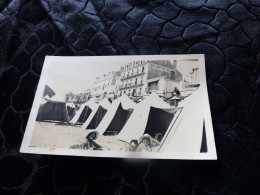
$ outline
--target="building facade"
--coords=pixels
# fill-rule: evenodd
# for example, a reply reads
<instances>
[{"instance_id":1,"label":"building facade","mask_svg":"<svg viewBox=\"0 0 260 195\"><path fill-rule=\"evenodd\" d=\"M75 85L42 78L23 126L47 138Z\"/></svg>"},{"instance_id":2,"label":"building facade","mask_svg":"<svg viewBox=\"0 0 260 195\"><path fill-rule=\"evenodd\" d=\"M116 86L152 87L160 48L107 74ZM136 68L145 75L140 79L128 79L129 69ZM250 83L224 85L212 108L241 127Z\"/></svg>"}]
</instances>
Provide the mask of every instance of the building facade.
<instances>
[{"instance_id":1,"label":"building facade","mask_svg":"<svg viewBox=\"0 0 260 195\"><path fill-rule=\"evenodd\" d=\"M177 61L173 61L173 64L169 61L137 61L130 63L121 68L121 85L119 85L118 95L126 94L129 96L141 96L149 94L152 92L154 92L165 97L168 97L175 87L180 88L180 83L182 80L182 76L180 72L176 69L176 65Z\"/></svg>"},{"instance_id":2,"label":"building facade","mask_svg":"<svg viewBox=\"0 0 260 195\"><path fill-rule=\"evenodd\" d=\"M66 101L70 101L68 102L72 101L76 101L77 97L76 95L71 92L70 92L66 94L65 97Z\"/></svg>"},{"instance_id":3,"label":"building facade","mask_svg":"<svg viewBox=\"0 0 260 195\"><path fill-rule=\"evenodd\" d=\"M144 94L145 91L144 86L147 79L148 68L147 63L146 61L136 61L138 62L133 62L121 68L121 76L120 81L121 79L121 85L119 85L119 89L118 94L120 97L122 94L126 94L129 96L141 95Z\"/></svg>"},{"instance_id":4,"label":"building facade","mask_svg":"<svg viewBox=\"0 0 260 195\"><path fill-rule=\"evenodd\" d=\"M192 72L190 72L190 83L193 84L199 84L199 68L196 68L192 69Z\"/></svg>"},{"instance_id":5,"label":"building facade","mask_svg":"<svg viewBox=\"0 0 260 195\"><path fill-rule=\"evenodd\" d=\"M105 74L104 74L101 76L96 78L95 82L93 84L92 92L92 96L96 97L96 99L101 99L105 96L110 97L108 98L113 98L115 94L117 91L117 85L119 85L118 81L120 77L121 72L119 71L112 71Z\"/></svg>"},{"instance_id":6,"label":"building facade","mask_svg":"<svg viewBox=\"0 0 260 195\"><path fill-rule=\"evenodd\" d=\"M90 94L86 93L74 94L71 92L67 93L65 96L65 100L68 102L72 102L80 104L85 103L88 99L88 95Z\"/></svg>"},{"instance_id":7,"label":"building facade","mask_svg":"<svg viewBox=\"0 0 260 195\"><path fill-rule=\"evenodd\" d=\"M200 77L199 68L194 68L190 71L192 72L190 72L185 76L184 81L183 87L186 88L196 87L200 85Z\"/></svg>"},{"instance_id":8,"label":"building facade","mask_svg":"<svg viewBox=\"0 0 260 195\"><path fill-rule=\"evenodd\" d=\"M179 89L181 89L181 83L180 81L176 81L172 79L167 78L167 76L161 76L163 77L159 77L147 80L147 88L146 92L149 93L154 92L159 95L165 97L165 98L173 96L172 95L172 93L174 90L176 86Z\"/></svg>"},{"instance_id":9,"label":"building facade","mask_svg":"<svg viewBox=\"0 0 260 195\"><path fill-rule=\"evenodd\" d=\"M96 78L91 89L85 91L86 99L93 97L97 103L101 101L105 96L112 100L117 98L124 94L125 94L132 98L138 98L150 94L154 92L159 95L165 97L171 97L173 91L175 87L181 90L181 84L183 81L182 74L176 69L177 61L175 60L171 62L163 60L165 61L135 61L124 66L120 70L116 71L112 71L102 75ZM74 100L75 99L74 94L70 94Z\"/></svg>"}]
</instances>

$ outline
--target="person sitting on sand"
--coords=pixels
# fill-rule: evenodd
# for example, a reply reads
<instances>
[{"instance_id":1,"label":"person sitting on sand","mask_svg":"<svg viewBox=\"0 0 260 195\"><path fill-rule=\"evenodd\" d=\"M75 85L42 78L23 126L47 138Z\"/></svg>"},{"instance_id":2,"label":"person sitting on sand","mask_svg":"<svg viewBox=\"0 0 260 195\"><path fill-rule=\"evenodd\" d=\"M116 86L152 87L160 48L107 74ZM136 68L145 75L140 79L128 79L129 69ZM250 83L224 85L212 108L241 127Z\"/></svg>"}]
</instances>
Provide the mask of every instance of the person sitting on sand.
<instances>
[{"instance_id":1,"label":"person sitting on sand","mask_svg":"<svg viewBox=\"0 0 260 195\"><path fill-rule=\"evenodd\" d=\"M99 133L97 131L93 131L89 133L86 137L86 142L82 144L78 145L74 145L69 148L74 149L78 149L93 150L102 150L102 147L95 142L94 139L95 141L98 137Z\"/></svg>"},{"instance_id":2,"label":"person sitting on sand","mask_svg":"<svg viewBox=\"0 0 260 195\"><path fill-rule=\"evenodd\" d=\"M128 148L125 150L128 151L135 152L138 146L138 141L135 139L131 140L131 141Z\"/></svg>"},{"instance_id":3,"label":"person sitting on sand","mask_svg":"<svg viewBox=\"0 0 260 195\"><path fill-rule=\"evenodd\" d=\"M155 135L155 139L160 142L161 142L161 141L163 137L161 133L156 133Z\"/></svg>"},{"instance_id":4,"label":"person sitting on sand","mask_svg":"<svg viewBox=\"0 0 260 195\"><path fill-rule=\"evenodd\" d=\"M160 142L153 138L148 134L144 134L144 135L140 137L139 142L140 140L140 143L136 150L138 152L152 152L152 148L159 145L160 143Z\"/></svg>"}]
</instances>

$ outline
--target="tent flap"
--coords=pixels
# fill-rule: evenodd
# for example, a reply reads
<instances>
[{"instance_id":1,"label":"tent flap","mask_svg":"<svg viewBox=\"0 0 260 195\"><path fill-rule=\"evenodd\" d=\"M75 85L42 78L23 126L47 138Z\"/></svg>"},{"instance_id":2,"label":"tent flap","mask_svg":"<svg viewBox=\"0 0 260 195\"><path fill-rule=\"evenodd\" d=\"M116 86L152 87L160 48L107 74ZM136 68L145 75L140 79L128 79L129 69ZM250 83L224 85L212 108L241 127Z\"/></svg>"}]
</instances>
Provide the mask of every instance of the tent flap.
<instances>
[{"instance_id":1,"label":"tent flap","mask_svg":"<svg viewBox=\"0 0 260 195\"><path fill-rule=\"evenodd\" d=\"M96 112L94 116L90 122L86 129L96 129L99 124L105 115L107 111L106 109L105 109L101 106L100 105Z\"/></svg>"},{"instance_id":2,"label":"tent flap","mask_svg":"<svg viewBox=\"0 0 260 195\"><path fill-rule=\"evenodd\" d=\"M116 112L111 122L104 133L105 134L107 134L109 132L120 132L123 127L131 115L133 111L133 109L123 109L122 104L120 103Z\"/></svg>"},{"instance_id":3,"label":"tent flap","mask_svg":"<svg viewBox=\"0 0 260 195\"><path fill-rule=\"evenodd\" d=\"M84 123L87 119L91 113L92 111L92 109L87 106L85 106L79 117L77 121L77 123Z\"/></svg>"},{"instance_id":4,"label":"tent flap","mask_svg":"<svg viewBox=\"0 0 260 195\"><path fill-rule=\"evenodd\" d=\"M72 106L67 106L67 109L69 117L72 118L74 117L76 112L76 108L70 107Z\"/></svg>"},{"instance_id":5,"label":"tent flap","mask_svg":"<svg viewBox=\"0 0 260 195\"><path fill-rule=\"evenodd\" d=\"M159 108L151 107L150 110L148 119L144 133L144 134L148 134L152 136L153 137L155 137L157 133L160 133L163 137L166 132L174 116L174 113L171 113Z\"/></svg>"}]
</instances>

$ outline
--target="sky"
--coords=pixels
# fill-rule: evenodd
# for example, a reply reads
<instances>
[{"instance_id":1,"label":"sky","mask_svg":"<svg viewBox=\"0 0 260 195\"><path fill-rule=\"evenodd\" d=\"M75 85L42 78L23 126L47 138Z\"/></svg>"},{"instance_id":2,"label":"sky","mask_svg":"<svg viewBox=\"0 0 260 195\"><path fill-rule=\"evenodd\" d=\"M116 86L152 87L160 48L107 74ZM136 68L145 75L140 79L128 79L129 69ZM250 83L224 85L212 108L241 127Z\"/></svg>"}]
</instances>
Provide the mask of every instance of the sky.
<instances>
[{"instance_id":1,"label":"sky","mask_svg":"<svg viewBox=\"0 0 260 195\"><path fill-rule=\"evenodd\" d=\"M61 96L63 96L70 91L74 93L81 93L88 89L92 87L93 80L95 82L96 77L100 76L111 71L116 71L120 70L121 66L123 66L128 62L105 62L103 61L92 63L83 62L78 60L73 62L67 61L62 63L58 63L48 69L48 78L46 84L50 86L53 90Z\"/></svg>"},{"instance_id":2,"label":"sky","mask_svg":"<svg viewBox=\"0 0 260 195\"><path fill-rule=\"evenodd\" d=\"M198 68L199 66L199 65L198 61L185 60L181 60L177 62L177 68L182 74L184 79L190 72L191 72L193 68Z\"/></svg>"},{"instance_id":3,"label":"sky","mask_svg":"<svg viewBox=\"0 0 260 195\"><path fill-rule=\"evenodd\" d=\"M66 61L60 61L55 62L55 59L50 65L48 69L48 76L46 84L52 88L60 96L65 96L65 94L71 91L73 93L81 93L88 89L92 88L92 85L96 78L97 77L102 75L111 71L118 71L123 66L133 61L126 60L122 61L113 61L109 60L107 61L103 58L99 61L91 62L79 57L76 61L75 58L66 59ZM194 67L198 67L198 61L179 60L177 63L177 68L184 76L188 74Z\"/></svg>"}]
</instances>

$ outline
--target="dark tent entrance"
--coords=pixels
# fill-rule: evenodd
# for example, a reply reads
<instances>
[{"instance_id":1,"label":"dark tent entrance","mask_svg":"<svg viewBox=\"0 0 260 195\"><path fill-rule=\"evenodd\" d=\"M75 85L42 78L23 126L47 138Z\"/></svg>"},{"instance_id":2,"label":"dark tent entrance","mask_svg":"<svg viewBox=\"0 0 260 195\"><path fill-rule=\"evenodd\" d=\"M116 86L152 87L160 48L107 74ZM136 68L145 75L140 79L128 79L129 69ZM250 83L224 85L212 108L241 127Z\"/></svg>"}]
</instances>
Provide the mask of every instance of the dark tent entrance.
<instances>
[{"instance_id":1,"label":"dark tent entrance","mask_svg":"<svg viewBox=\"0 0 260 195\"><path fill-rule=\"evenodd\" d=\"M78 119L77 122L78 123L82 124L86 122L86 121L90 115L92 111L88 106L85 106Z\"/></svg>"},{"instance_id":2,"label":"dark tent entrance","mask_svg":"<svg viewBox=\"0 0 260 195\"><path fill-rule=\"evenodd\" d=\"M44 103L46 104L41 105L38 111L38 112L37 116L36 121L47 121L45 120L57 121L68 122L69 120L69 118L65 103L60 103L48 102Z\"/></svg>"},{"instance_id":3,"label":"dark tent entrance","mask_svg":"<svg viewBox=\"0 0 260 195\"><path fill-rule=\"evenodd\" d=\"M122 129L127 121L131 115L133 111L133 109L129 109L125 110L120 103L116 112L112 120L106 130L103 134L104 135L111 135L118 134Z\"/></svg>"},{"instance_id":4,"label":"dark tent entrance","mask_svg":"<svg viewBox=\"0 0 260 195\"><path fill-rule=\"evenodd\" d=\"M105 109L101 106L100 105L94 116L90 122L86 129L96 129L99 124L105 115L107 111L106 109Z\"/></svg>"},{"instance_id":5,"label":"dark tent entrance","mask_svg":"<svg viewBox=\"0 0 260 195\"><path fill-rule=\"evenodd\" d=\"M164 109L152 107L150 107L150 109L146 127L144 133L144 134L148 134L155 138L159 141L161 141L165 134L173 118L177 111L176 109L171 109L173 108L168 109Z\"/></svg>"},{"instance_id":6,"label":"dark tent entrance","mask_svg":"<svg viewBox=\"0 0 260 195\"><path fill-rule=\"evenodd\" d=\"M201 144L200 153L207 153L208 152L207 139L206 135L205 122L203 118L203 127L202 140Z\"/></svg>"},{"instance_id":7,"label":"dark tent entrance","mask_svg":"<svg viewBox=\"0 0 260 195\"><path fill-rule=\"evenodd\" d=\"M76 112L76 108L73 108L69 106L67 106L68 116L69 114L69 119L72 119L75 115Z\"/></svg>"}]
</instances>

